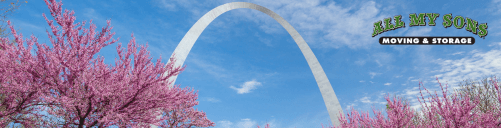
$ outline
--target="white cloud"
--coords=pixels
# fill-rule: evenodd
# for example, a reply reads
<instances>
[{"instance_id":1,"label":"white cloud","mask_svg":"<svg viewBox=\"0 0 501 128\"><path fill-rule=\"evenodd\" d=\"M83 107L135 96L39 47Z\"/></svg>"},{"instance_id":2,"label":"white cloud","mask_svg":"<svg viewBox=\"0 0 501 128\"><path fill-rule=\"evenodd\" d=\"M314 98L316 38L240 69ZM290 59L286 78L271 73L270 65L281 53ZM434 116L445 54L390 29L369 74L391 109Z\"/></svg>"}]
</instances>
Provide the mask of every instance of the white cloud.
<instances>
[{"instance_id":1,"label":"white cloud","mask_svg":"<svg viewBox=\"0 0 501 128\"><path fill-rule=\"evenodd\" d=\"M407 89L406 89L402 92L404 92L403 97L405 97L410 104L411 108L415 110L419 111L421 110L420 108L422 107L420 102L418 101L420 100L423 101L422 97L421 96L419 87L415 87ZM423 89L422 92L423 97L426 101L427 105L430 105L430 103L428 99L429 95L427 91ZM435 93L433 90L439 89L437 88L433 89L429 88L432 86L425 86L425 87L433 96ZM441 94L441 91L440 91L436 93L438 94ZM419 100L417 99L419 98ZM450 93L450 90L449 91Z\"/></svg>"},{"instance_id":2,"label":"white cloud","mask_svg":"<svg viewBox=\"0 0 501 128\"><path fill-rule=\"evenodd\" d=\"M264 127L267 123L272 128L278 127L279 125L274 119L268 122L263 122L263 124L258 125L257 121L252 120L252 119L247 118L239 120L235 123L232 122L227 120L218 121L216 124L216 128L255 128L259 125L260 127Z\"/></svg>"},{"instance_id":3,"label":"white cloud","mask_svg":"<svg viewBox=\"0 0 501 128\"><path fill-rule=\"evenodd\" d=\"M448 84L448 95L453 91L450 89L457 89L457 85L464 80L478 80L487 77L491 75L497 75L501 74L501 58L498 57L501 56L501 50L492 50L485 52L481 52L477 50L473 50L473 51L466 54L464 58L453 60L447 60L439 59L432 61L440 65L439 69L436 75L430 77L430 78L423 80L423 83L429 83L432 85L436 85L438 86L431 86L428 84L424 85L434 96L434 90L441 90L439 89L436 79L437 76L442 84L443 85ZM420 93L419 87L415 87L404 90L404 95L407 96L412 106L412 108L417 109L421 108L421 104L419 102L416 98L417 95L420 98ZM423 95L425 99L430 95L424 90ZM413 77L409 77L408 80L413 81L417 81L419 80ZM441 91L439 91L436 93L441 94Z\"/></svg>"},{"instance_id":4,"label":"white cloud","mask_svg":"<svg viewBox=\"0 0 501 128\"><path fill-rule=\"evenodd\" d=\"M499 47L497 48L501 47L501 42L494 42L496 43L492 43L487 46L491 47Z\"/></svg>"},{"instance_id":5,"label":"white cloud","mask_svg":"<svg viewBox=\"0 0 501 128\"><path fill-rule=\"evenodd\" d=\"M210 97L206 97L208 98L204 98L204 102L205 101L216 103L221 101L220 100L216 98Z\"/></svg>"},{"instance_id":6,"label":"white cloud","mask_svg":"<svg viewBox=\"0 0 501 128\"><path fill-rule=\"evenodd\" d=\"M273 11L278 14L290 23L303 37L312 47L335 48L342 46L346 46L352 48L360 48L369 47L376 39L372 38L368 32L372 32L374 22L392 16L386 13L394 10L386 10L381 9L388 6L379 6L379 3L372 1L357 2L349 6L344 6L333 1L317 0L310 0L306 1L300 0L249 0L248 2L254 3L265 7ZM231 14L240 17L244 17L242 21L252 21L259 25L259 28L266 33L272 34L281 33L285 34L283 28L268 16L257 11L249 10L234 10ZM191 12L198 18L211 8L226 3L236 1L234 0L223 0L207 2L202 2L195 4L192 2L188 5L184 5L176 0L173 3L179 4L177 5L196 10ZM167 9L174 7L169 3L161 2L166 0L161 0L159 3ZM231 20L223 19L225 22L237 20L234 16L230 16ZM197 8L204 8L202 9L195 9Z\"/></svg>"},{"instance_id":7,"label":"white cloud","mask_svg":"<svg viewBox=\"0 0 501 128\"><path fill-rule=\"evenodd\" d=\"M393 83L386 83L383 85L389 86Z\"/></svg>"},{"instance_id":8,"label":"white cloud","mask_svg":"<svg viewBox=\"0 0 501 128\"><path fill-rule=\"evenodd\" d=\"M176 9L176 3L170 1L164 0L156 0L155 2L157 6L161 7L162 8L166 9L170 11L175 11Z\"/></svg>"},{"instance_id":9,"label":"white cloud","mask_svg":"<svg viewBox=\"0 0 501 128\"><path fill-rule=\"evenodd\" d=\"M429 36L429 34L432 30L432 27L418 27L420 28L415 29L417 28L410 28L412 29L408 31L405 36Z\"/></svg>"},{"instance_id":10,"label":"white cloud","mask_svg":"<svg viewBox=\"0 0 501 128\"><path fill-rule=\"evenodd\" d=\"M451 54L452 55L460 55L464 53L465 52L458 52Z\"/></svg>"},{"instance_id":11,"label":"white cloud","mask_svg":"<svg viewBox=\"0 0 501 128\"><path fill-rule=\"evenodd\" d=\"M81 19L85 19L88 24L90 20L92 20L94 25L95 24L98 26L106 25L106 20L109 20L109 18L105 17L95 10L96 9L90 8L84 8L82 12L84 18ZM114 22L113 21L111 22L113 26L113 30L122 29L122 27L120 23ZM130 30L129 32L131 32ZM135 35L136 37L136 34Z\"/></svg>"},{"instance_id":12,"label":"white cloud","mask_svg":"<svg viewBox=\"0 0 501 128\"><path fill-rule=\"evenodd\" d=\"M240 85L241 87L239 88L232 86L229 87L237 91L238 94L241 94L250 93L250 91L256 89L257 86L261 86L262 85L261 83L256 81L257 80L251 80L253 81L248 81L241 85Z\"/></svg>"},{"instance_id":13,"label":"white cloud","mask_svg":"<svg viewBox=\"0 0 501 128\"><path fill-rule=\"evenodd\" d=\"M269 47L273 47L272 40L273 39L262 37L260 34L256 33L253 35L256 36L259 41L263 43L267 46Z\"/></svg>"},{"instance_id":14,"label":"white cloud","mask_svg":"<svg viewBox=\"0 0 501 128\"><path fill-rule=\"evenodd\" d=\"M232 128L233 123L229 121L225 120L221 121L218 121L216 125L216 127L221 128Z\"/></svg>"},{"instance_id":15,"label":"white cloud","mask_svg":"<svg viewBox=\"0 0 501 128\"><path fill-rule=\"evenodd\" d=\"M369 71L369 75L371 75L371 79L375 78L373 77L380 74L382 73L370 72Z\"/></svg>"},{"instance_id":16,"label":"white cloud","mask_svg":"<svg viewBox=\"0 0 501 128\"><path fill-rule=\"evenodd\" d=\"M362 83L366 81L361 80L358 82Z\"/></svg>"},{"instance_id":17,"label":"white cloud","mask_svg":"<svg viewBox=\"0 0 501 128\"><path fill-rule=\"evenodd\" d=\"M368 96L362 98L359 100L363 103L370 104L375 103L380 104L384 104L387 102L382 102L372 101L371 102L370 97L366 97Z\"/></svg>"},{"instance_id":18,"label":"white cloud","mask_svg":"<svg viewBox=\"0 0 501 128\"><path fill-rule=\"evenodd\" d=\"M371 103L371 100L370 102L369 97L364 97L360 99L362 101L360 102L367 103Z\"/></svg>"},{"instance_id":19,"label":"white cloud","mask_svg":"<svg viewBox=\"0 0 501 128\"><path fill-rule=\"evenodd\" d=\"M469 55L461 59L455 60L444 60L440 59L436 60L437 64L441 65L441 69L439 70L439 74L430 77L435 78L435 76L439 77L441 82L446 82L447 80L449 84L454 86L460 82L464 80L473 79L471 80L476 80L492 75L497 75L501 74L501 50L491 50L487 52L480 52L476 51L469 53Z\"/></svg>"},{"instance_id":20,"label":"white cloud","mask_svg":"<svg viewBox=\"0 0 501 128\"><path fill-rule=\"evenodd\" d=\"M404 76L402 75L397 75L399 76L395 76L395 78L399 78Z\"/></svg>"},{"instance_id":21,"label":"white cloud","mask_svg":"<svg viewBox=\"0 0 501 128\"><path fill-rule=\"evenodd\" d=\"M257 124L256 121L251 121L253 120L247 118L245 119L241 119L241 121L240 121L235 124L235 128L252 128L256 127Z\"/></svg>"},{"instance_id":22,"label":"white cloud","mask_svg":"<svg viewBox=\"0 0 501 128\"><path fill-rule=\"evenodd\" d=\"M365 64L365 60L360 60L353 62L358 65L363 66Z\"/></svg>"},{"instance_id":23,"label":"white cloud","mask_svg":"<svg viewBox=\"0 0 501 128\"><path fill-rule=\"evenodd\" d=\"M355 108L355 106L359 106L358 105L354 103L350 103L352 104L346 105L346 109L345 107L346 111L350 111L352 107Z\"/></svg>"}]
</instances>

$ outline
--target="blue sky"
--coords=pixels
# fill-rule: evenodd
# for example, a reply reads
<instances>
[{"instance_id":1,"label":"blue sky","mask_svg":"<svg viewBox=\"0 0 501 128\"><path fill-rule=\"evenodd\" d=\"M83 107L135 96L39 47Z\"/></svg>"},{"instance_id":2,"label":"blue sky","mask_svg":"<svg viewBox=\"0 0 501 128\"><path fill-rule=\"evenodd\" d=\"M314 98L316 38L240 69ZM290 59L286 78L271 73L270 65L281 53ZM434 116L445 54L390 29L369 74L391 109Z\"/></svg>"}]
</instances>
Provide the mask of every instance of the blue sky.
<instances>
[{"instance_id":1,"label":"blue sky","mask_svg":"<svg viewBox=\"0 0 501 128\"><path fill-rule=\"evenodd\" d=\"M414 108L420 107L415 97L419 94L418 81L423 81L426 87L432 90L438 90L435 78L453 85L465 79L475 80L492 75L499 75L501 71L501 0L471 2L458 0L450 1L425 0L391 1L344 0L338 1L312 0L243 0L266 7L283 17L300 33L312 49L327 75L344 110L354 106L357 110L370 111L372 106L383 108L385 103L384 94L390 94L408 97ZM272 18L256 10L240 9L230 11L220 16L207 27L197 41L186 61L187 68L177 79L176 84L192 87L198 91L200 103L197 108L206 112L209 119L216 123L216 128L225 128L229 127L246 128L269 123L273 127L321 127L321 123L329 124L330 120L317 85L304 57L290 35ZM106 19L110 19L120 43L127 43L131 38L133 32L139 45L148 43L152 56L155 60L162 56L164 64L188 29L203 15L210 10L220 5L234 0L189 1L177 0L153 0L137 1L111 0L105 1L97 0L75 1L65 0L62 8L74 10L78 21L93 19L94 23L100 28L106 24ZM45 30L50 29L41 14L50 14L44 1L38 0L23 4L17 12L10 18L15 28L25 35L32 34L39 38L39 42L49 42ZM459 45L421 46L409 45L381 46L377 40L382 36L474 36L477 42L473 45ZM443 15L450 13L470 18L482 23L488 23L488 35L484 40L464 29L445 28L441 25ZM396 15L402 15L407 27L384 33L372 38L373 23ZM409 27L409 13L440 13L436 26L425 26ZM99 54L105 57L105 62L111 64L117 55L115 44L101 50Z\"/></svg>"}]
</instances>

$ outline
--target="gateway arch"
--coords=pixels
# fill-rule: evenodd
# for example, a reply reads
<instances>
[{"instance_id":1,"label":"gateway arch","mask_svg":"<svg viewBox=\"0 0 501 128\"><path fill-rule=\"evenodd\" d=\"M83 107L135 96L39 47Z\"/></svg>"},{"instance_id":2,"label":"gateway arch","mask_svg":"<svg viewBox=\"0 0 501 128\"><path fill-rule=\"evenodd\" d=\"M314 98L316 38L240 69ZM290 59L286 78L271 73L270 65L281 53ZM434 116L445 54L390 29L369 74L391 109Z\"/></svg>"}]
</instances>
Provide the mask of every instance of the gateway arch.
<instances>
[{"instance_id":1,"label":"gateway arch","mask_svg":"<svg viewBox=\"0 0 501 128\"><path fill-rule=\"evenodd\" d=\"M300 34L285 20L280 16L272 11L262 6L251 3L243 2L233 2L231 3L223 4L213 9L204 15L193 25L182 39L174 51L171 57L175 57L177 61L175 62L175 66L182 66L194 44L198 38L207 26L216 18L222 14L233 9L246 8L257 10L262 12L268 15L274 19L283 26L292 37L300 49L304 56L312 72L320 90L331 120L335 127L339 125L338 115L343 114L342 108L328 79L323 69L312 51ZM177 76L170 78L174 83L177 78Z\"/></svg>"}]
</instances>

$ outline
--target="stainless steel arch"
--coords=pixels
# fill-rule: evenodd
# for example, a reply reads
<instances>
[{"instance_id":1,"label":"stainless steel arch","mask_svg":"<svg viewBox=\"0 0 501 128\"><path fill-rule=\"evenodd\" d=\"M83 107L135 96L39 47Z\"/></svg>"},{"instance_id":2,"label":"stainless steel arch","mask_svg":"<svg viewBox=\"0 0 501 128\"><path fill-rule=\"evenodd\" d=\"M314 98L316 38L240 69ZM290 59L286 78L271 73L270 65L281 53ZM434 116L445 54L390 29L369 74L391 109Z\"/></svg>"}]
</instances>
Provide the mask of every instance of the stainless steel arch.
<instances>
[{"instance_id":1,"label":"stainless steel arch","mask_svg":"<svg viewBox=\"0 0 501 128\"><path fill-rule=\"evenodd\" d=\"M252 3L242 2L234 2L230 3L224 4L213 9L200 18L190 29L187 33L182 39L174 51L173 55L171 57L175 57L177 60L174 66L182 66L194 44L200 35L207 26L216 18L222 14L226 12L234 9L243 8L247 8L257 10L262 12L268 15L274 19L282 25L292 37L295 41L306 59L309 66L312 71L316 81L320 90L329 114L331 121L335 126L339 126L338 116L343 113L342 108L328 79L325 73L317 59L312 51L305 41L297 31L285 20L280 16L272 11L264 7ZM175 81L178 77L174 77L169 80Z\"/></svg>"}]
</instances>

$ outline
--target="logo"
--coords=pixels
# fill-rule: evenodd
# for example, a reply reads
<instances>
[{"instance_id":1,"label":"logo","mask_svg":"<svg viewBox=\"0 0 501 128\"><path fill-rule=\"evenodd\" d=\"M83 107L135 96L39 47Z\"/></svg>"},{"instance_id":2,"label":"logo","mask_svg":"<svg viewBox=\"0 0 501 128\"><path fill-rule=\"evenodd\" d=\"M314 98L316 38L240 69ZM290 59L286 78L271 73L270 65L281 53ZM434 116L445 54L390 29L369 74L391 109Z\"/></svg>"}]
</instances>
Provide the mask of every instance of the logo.
<instances>
[{"instance_id":1,"label":"logo","mask_svg":"<svg viewBox=\"0 0 501 128\"><path fill-rule=\"evenodd\" d=\"M470 36L454 37L420 37L416 36L410 37L392 37L385 36L380 37L379 42L381 45L473 45L476 39ZM488 28L487 23L480 24L476 21L468 17L456 16L454 18L452 14L447 14L443 16L442 27L446 28L454 26L457 29L465 29L473 34L485 39L488 33L487 28ZM384 19L384 26L382 21L378 21L374 23L374 27L372 37L374 37L382 33L389 31L394 30L405 27L405 22L401 20L403 16L398 15L393 17L394 21L394 25L392 22L392 18L390 17ZM435 13L412 13L409 14L410 22L409 27L420 26L426 26L426 22L425 19L428 18L428 26L436 26L436 21L441 14Z\"/></svg>"}]
</instances>

